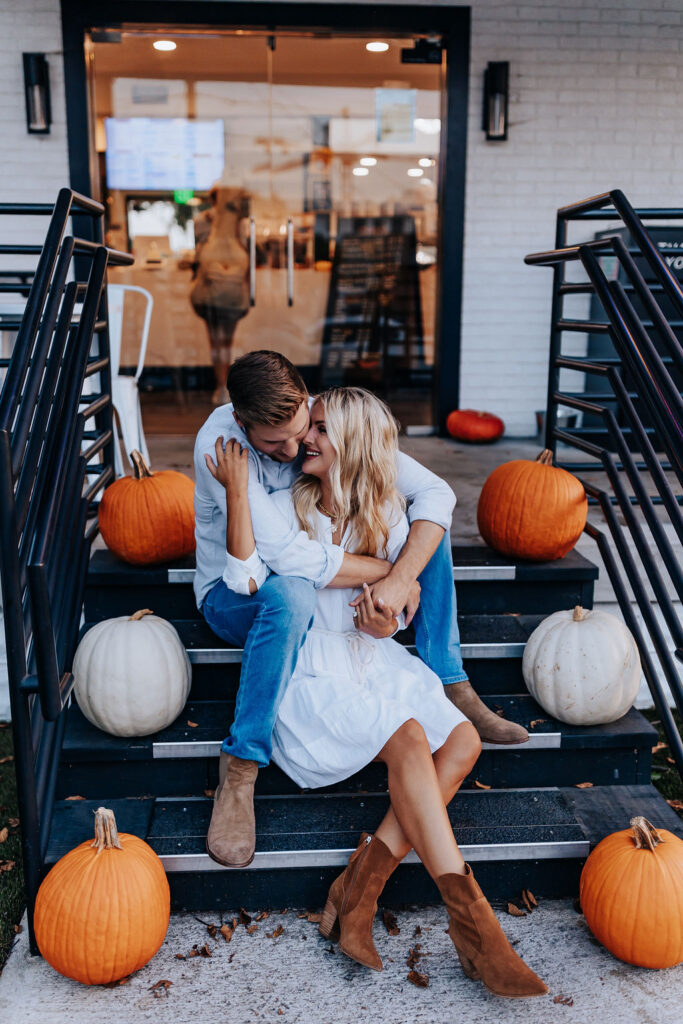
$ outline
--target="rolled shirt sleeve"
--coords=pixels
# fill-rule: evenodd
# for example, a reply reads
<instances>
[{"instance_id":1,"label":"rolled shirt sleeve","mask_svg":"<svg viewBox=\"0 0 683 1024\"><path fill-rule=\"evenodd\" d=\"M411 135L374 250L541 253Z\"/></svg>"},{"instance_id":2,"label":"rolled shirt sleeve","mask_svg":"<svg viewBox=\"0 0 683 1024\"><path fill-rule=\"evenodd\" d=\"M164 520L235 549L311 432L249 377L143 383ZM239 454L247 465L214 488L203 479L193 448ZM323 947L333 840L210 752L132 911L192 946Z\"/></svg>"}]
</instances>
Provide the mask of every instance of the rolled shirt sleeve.
<instances>
[{"instance_id":1,"label":"rolled shirt sleeve","mask_svg":"<svg viewBox=\"0 0 683 1024\"><path fill-rule=\"evenodd\" d=\"M250 580L254 580L258 591L268 577L268 569L264 562L260 559L256 548L246 560L239 559L226 552L226 563L223 574L223 579L229 589L239 594L250 595Z\"/></svg>"},{"instance_id":2,"label":"rolled shirt sleeve","mask_svg":"<svg viewBox=\"0 0 683 1024\"><path fill-rule=\"evenodd\" d=\"M405 453L398 452L398 474L396 482L397 490L405 497L408 504L407 511L408 522L412 523L418 520L430 521L440 526L446 531L450 530L453 510L457 501L454 492L446 482Z\"/></svg>"}]
</instances>

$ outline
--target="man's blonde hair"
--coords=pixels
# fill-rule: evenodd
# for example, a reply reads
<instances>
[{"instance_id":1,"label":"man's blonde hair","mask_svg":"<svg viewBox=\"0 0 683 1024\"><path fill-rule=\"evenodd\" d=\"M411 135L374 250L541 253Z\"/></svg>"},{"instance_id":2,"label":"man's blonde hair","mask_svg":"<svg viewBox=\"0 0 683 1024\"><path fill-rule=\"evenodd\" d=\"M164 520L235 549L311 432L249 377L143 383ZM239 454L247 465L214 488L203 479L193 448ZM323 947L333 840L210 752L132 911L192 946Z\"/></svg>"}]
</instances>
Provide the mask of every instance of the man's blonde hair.
<instances>
[{"instance_id":1,"label":"man's blonde hair","mask_svg":"<svg viewBox=\"0 0 683 1024\"><path fill-rule=\"evenodd\" d=\"M388 407L377 397L365 389L350 387L327 390L315 398L324 408L326 432L336 454L330 473L334 514L350 525L354 539L352 550L356 553L386 557L391 522L405 505L395 486L397 472L398 426ZM318 477L303 475L295 483L292 490L294 507L301 526L310 536L314 536L315 508L321 497L321 484Z\"/></svg>"}]
</instances>

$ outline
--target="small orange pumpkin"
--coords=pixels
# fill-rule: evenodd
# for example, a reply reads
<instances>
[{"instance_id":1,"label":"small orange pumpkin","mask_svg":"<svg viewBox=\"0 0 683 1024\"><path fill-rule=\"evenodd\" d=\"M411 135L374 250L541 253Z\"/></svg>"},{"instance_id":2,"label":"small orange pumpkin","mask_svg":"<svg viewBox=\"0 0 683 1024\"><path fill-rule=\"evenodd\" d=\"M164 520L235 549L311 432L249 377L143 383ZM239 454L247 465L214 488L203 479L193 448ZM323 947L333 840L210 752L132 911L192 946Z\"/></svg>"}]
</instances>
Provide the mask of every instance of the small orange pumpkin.
<instances>
[{"instance_id":1,"label":"small orange pumpkin","mask_svg":"<svg viewBox=\"0 0 683 1024\"><path fill-rule=\"evenodd\" d=\"M459 440L476 443L484 443L494 441L503 435L505 428L504 422L499 417L487 412L468 409L453 410L448 416L446 422L446 427L450 435Z\"/></svg>"},{"instance_id":2,"label":"small orange pumpkin","mask_svg":"<svg viewBox=\"0 0 683 1024\"><path fill-rule=\"evenodd\" d=\"M683 961L683 841L667 830L657 830L643 817L635 817L630 821L631 828L616 832L603 839L589 855L580 877L580 902L586 921L596 938L615 956L628 963L647 968L667 968Z\"/></svg>"},{"instance_id":3,"label":"small orange pumpkin","mask_svg":"<svg viewBox=\"0 0 683 1024\"><path fill-rule=\"evenodd\" d=\"M552 453L546 448L535 460L514 460L497 467L486 480L478 502L477 517L479 531L486 543L503 554L533 561L549 561L562 557L574 547L584 528L587 516L587 500L583 486L578 479L568 472L552 465Z\"/></svg>"},{"instance_id":4,"label":"small orange pumpkin","mask_svg":"<svg viewBox=\"0 0 683 1024\"><path fill-rule=\"evenodd\" d=\"M162 946L168 927L170 914L170 890L161 861L148 844L136 836L125 833L118 834L113 811L100 806L95 814L95 840L82 843L60 859L42 882L37 895L34 914L35 937L41 954L59 973L85 984L104 984L121 979L144 966Z\"/></svg>"},{"instance_id":5,"label":"small orange pumpkin","mask_svg":"<svg viewBox=\"0 0 683 1024\"><path fill-rule=\"evenodd\" d=\"M120 478L105 489L99 508L99 524L103 539L111 551L127 562L139 565L155 564L181 558L195 551L194 522L194 484L186 475L172 470L152 473L139 451L133 451L134 475Z\"/></svg>"}]
</instances>

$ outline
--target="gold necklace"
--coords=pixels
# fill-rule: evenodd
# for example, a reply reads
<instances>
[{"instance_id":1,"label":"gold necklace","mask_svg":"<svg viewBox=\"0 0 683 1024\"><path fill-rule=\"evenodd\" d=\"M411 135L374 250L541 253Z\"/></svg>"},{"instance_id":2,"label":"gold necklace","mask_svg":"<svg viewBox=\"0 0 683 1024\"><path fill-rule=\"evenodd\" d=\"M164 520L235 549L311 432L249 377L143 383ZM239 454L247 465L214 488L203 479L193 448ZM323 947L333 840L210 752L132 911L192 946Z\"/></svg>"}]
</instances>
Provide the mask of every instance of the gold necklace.
<instances>
[{"instance_id":1,"label":"gold necklace","mask_svg":"<svg viewBox=\"0 0 683 1024\"><path fill-rule=\"evenodd\" d=\"M325 515L330 518L333 524L337 521L335 516L325 507L321 500L317 501L317 506L323 515Z\"/></svg>"}]
</instances>

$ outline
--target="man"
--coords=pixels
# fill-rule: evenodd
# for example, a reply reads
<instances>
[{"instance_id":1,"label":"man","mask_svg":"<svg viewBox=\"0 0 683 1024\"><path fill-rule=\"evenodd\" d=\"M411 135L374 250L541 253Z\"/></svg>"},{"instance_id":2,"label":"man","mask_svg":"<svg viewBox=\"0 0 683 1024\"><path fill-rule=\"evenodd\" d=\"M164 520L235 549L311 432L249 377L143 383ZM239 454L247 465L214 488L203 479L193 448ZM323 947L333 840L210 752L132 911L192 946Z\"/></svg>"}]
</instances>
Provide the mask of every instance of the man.
<instances>
[{"instance_id":1,"label":"man","mask_svg":"<svg viewBox=\"0 0 683 1024\"><path fill-rule=\"evenodd\" d=\"M283 355L262 350L241 357L231 367L227 383L233 403L217 408L198 433L195 448L196 577L194 586L197 604L214 633L244 650L234 720L222 747L219 780L206 846L211 858L226 866L243 867L253 860L255 843L253 794L258 768L270 763L272 731L279 703L312 620L316 588L371 585L375 604L382 603L395 614L406 608L408 621L414 616L417 649L421 657L441 678L450 699L471 719L484 739L499 743L522 742L529 737L523 727L502 721L479 701L464 672L459 644L449 531L455 496L446 483L403 453L399 455L397 487L407 500L411 533L393 567L383 560L344 552L339 546L320 543L288 525L269 495L274 491L290 487L301 471L300 445L310 426L308 392L297 370ZM247 449L249 462L249 505L257 551L272 573L255 593L229 591L222 577L227 564L226 535L230 518L222 479L222 451L231 438ZM409 596L418 577L422 590L419 608L414 607Z\"/></svg>"}]
</instances>

